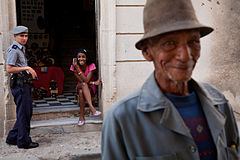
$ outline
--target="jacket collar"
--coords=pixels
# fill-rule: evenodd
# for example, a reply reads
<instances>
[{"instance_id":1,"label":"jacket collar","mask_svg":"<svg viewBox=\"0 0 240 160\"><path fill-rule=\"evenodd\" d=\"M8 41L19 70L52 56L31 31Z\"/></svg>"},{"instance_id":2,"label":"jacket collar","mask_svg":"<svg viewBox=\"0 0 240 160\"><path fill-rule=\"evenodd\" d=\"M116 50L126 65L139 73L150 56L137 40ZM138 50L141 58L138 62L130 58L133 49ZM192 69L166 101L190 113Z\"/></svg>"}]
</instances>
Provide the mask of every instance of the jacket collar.
<instances>
[{"instance_id":1,"label":"jacket collar","mask_svg":"<svg viewBox=\"0 0 240 160\"><path fill-rule=\"evenodd\" d=\"M192 79L191 78L190 84L194 89L197 93L202 95L206 97L205 98L209 100L213 105L217 105L225 103L227 103L227 100L224 95L219 92L221 91L219 91L214 87L213 86L206 83L198 83Z\"/></svg>"},{"instance_id":2,"label":"jacket collar","mask_svg":"<svg viewBox=\"0 0 240 160\"><path fill-rule=\"evenodd\" d=\"M170 101L166 98L160 89L156 81L154 76L154 72L153 72L143 85L140 91L139 99L137 109L138 109L144 112L149 112L157 110L166 108L170 105Z\"/></svg>"},{"instance_id":3,"label":"jacket collar","mask_svg":"<svg viewBox=\"0 0 240 160\"><path fill-rule=\"evenodd\" d=\"M198 84L194 81L190 81L193 83L194 90L197 91L198 97L201 103L208 125L210 129L211 134L216 145L220 133L222 129L224 129L225 124L226 122L226 118L225 116L218 108L219 105L227 103L227 101L225 97L218 91L214 88L214 87L207 84Z\"/></svg>"},{"instance_id":4,"label":"jacket collar","mask_svg":"<svg viewBox=\"0 0 240 160\"><path fill-rule=\"evenodd\" d=\"M150 112L158 110L162 110L164 112L163 113L160 120L160 124L169 129L173 131L186 136L190 138L192 138L192 137L189 130L185 124L179 113L172 103L167 98L160 89L155 79L154 74L153 72L148 79L146 81L140 91L139 99L137 109L143 112Z\"/></svg>"},{"instance_id":5,"label":"jacket collar","mask_svg":"<svg viewBox=\"0 0 240 160\"><path fill-rule=\"evenodd\" d=\"M154 72L153 72L143 85L140 91L138 104L137 109L143 112L150 112L158 110L164 110L161 118L160 123L167 128L183 135L190 137L192 137L189 130L185 124L182 118L173 104L167 98L163 93L159 87L155 79ZM195 81L192 78L189 83L192 85L200 100L204 112L215 143L220 132L223 128L225 123L225 118L223 114L222 115L215 106L219 104L222 104L226 102L226 100L223 96L219 96L216 91L211 91L211 87L204 85L199 84Z\"/></svg>"}]
</instances>

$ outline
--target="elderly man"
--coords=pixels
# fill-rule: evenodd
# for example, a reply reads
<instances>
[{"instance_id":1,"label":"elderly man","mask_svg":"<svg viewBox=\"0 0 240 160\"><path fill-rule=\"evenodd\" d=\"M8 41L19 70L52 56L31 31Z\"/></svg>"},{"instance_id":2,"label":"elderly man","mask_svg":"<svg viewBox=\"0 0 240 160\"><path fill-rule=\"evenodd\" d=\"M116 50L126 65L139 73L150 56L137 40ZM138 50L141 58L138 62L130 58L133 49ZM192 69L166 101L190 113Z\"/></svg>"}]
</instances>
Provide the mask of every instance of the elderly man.
<instances>
[{"instance_id":1,"label":"elderly man","mask_svg":"<svg viewBox=\"0 0 240 160\"><path fill-rule=\"evenodd\" d=\"M23 46L27 43L28 37L28 28L24 26L16 26L12 32L14 36L14 41L11 46L7 49L6 56L6 71L11 74L10 85L11 91L14 98L14 101L17 107L16 112L17 119L13 128L9 133L6 140L6 143L12 145L16 145L20 148L28 149L37 147L40 145L37 143L32 141L30 137L30 122L32 114L32 105L31 88L28 82L29 82L27 76L23 74L25 72L31 75L30 78L37 78L37 74L32 68L27 65L27 61L25 57L25 46Z\"/></svg>"},{"instance_id":2,"label":"elderly man","mask_svg":"<svg viewBox=\"0 0 240 160\"><path fill-rule=\"evenodd\" d=\"M152 61L154 65L155 70L151 76L146 80L141 89L116 103L106 114L103 125L102 136L102 156L103 160L116 160L135 159L139 160L166 159L172 160L176 159L187 160L239 160L239 135L235 119L230 105L224 96L214 87L205 83L198 83L190 77L200 55L200 38L210 33L213 29L199 23L195 15L191 0L147 0L144 10L144 28L145 32L143 38L136 43L136 48L142 50L143 55L147 61Z\"/></svg>"}]
</instances>

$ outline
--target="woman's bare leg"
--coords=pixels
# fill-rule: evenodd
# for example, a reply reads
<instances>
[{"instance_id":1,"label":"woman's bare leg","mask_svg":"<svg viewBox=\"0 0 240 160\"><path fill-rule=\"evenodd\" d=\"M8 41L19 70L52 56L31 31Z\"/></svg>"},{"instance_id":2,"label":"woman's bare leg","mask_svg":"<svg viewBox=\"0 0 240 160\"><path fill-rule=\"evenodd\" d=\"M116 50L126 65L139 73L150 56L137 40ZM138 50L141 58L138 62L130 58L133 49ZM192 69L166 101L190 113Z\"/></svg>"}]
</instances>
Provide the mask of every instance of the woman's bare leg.
<instances>
[{"instance_id":1,"label":"woman's bare leg","mask_svg":"<svg viewBox=\"0 0 240 160\"><path fill-rule=\"evenodd\" d=\"M78 96L79 94L78 99L80 107L80 114L79 119L80 121L84 121L85 120L84 116L85 108L85 101L83 91L84 90L80 89L79 90Z\"/></svg>"},{"instance_id":2,"label":"woman's bare leg","mask_svg":"<svg viewBox=\"0 0 240 160\"><path fill-rule=\"evenodd\" d=\"M96 111L96 110L93 105L92 103L92 99L90 91L87 84L85 83L83 83L82 88L85 99L87 102L92 113L94 114Z\"/></svg>"}]
</instances>

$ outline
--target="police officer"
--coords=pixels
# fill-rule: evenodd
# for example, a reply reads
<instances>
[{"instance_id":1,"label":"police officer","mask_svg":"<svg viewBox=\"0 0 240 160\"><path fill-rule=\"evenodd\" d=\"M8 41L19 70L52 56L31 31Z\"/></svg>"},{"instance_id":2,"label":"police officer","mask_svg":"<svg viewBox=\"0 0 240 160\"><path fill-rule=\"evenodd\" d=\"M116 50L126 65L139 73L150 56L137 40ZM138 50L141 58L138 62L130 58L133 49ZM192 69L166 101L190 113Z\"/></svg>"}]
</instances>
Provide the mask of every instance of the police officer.
<instances>
[{"instance_id":1,"label":"police officer","mask_svg":"<svg viewBox=\"0 0 240 160\"><path fill-rule=\"evenodd\" d=\"M15 76L15 78L10 80L10 86L13 97L14 95L14 100L17 108L16 111L16 120L15 124L13 128L9 133L6 140L6 143L12 145L16 145L20 148L28 149L31 148L35 148L39 146L39 144L32 141L30 136L30 122L32 115L32 105L31 88L29 84L25 82L19 82L20 80L18 76ZM12 32L14 36L14 41L11 46L7 49L6 56L6 71L12 75L18 75L22 74L24 72L28 72L32 78L37 78L37 74L32 68L27 65L27 60L25 56L25 46L23 46L27 43L28 37L28 28L24 26L16 26Z\"/></svg>"}]
</instances>

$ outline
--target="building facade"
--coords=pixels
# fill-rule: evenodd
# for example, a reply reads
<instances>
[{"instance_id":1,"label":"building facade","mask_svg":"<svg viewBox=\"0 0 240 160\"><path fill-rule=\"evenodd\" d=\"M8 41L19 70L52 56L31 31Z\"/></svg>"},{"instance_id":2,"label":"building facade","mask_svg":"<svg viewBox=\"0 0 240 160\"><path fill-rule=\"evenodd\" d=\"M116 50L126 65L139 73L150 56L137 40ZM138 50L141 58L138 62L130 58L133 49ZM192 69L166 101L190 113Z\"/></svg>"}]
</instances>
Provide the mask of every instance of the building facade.
<instances>
[{"instance_id":1,"label":"building facade","mask_svg":"<svg viewBox=\"0 0 240 160\"><path fill-rule=\"evenodd\" d=\"M96 26L96 36L99 71L99 75L102 77L103 83L102 91L99 103L101 110L105 113L113 103L140 87L153 70L153 66L150 62L145 61L140 51L136 50L134 46L136 41L140 39L143 35L142 14L145 0L103 0L101 1L95 0ZM240 112L240 92L238 88L240 85L240 46L238 43L240 38L239 28L240 30L240 2L232 0L227 1L219 0L202 0L196 1L192 0L193 4L200 22L213 27L216 30L208 36L201 39L202 49L200 59L192 76L197 80L208 82L214 85L224 93L232 105L237 117ZM0 5L0 89L0 137L4 137L15 121L15 105L9 89L9 77L5 70L5 62L4 57L6 50L12 41L12 37L11 30L17 25L16 4L16 0L1 0Z\"/></svg>"}]
</instances>

